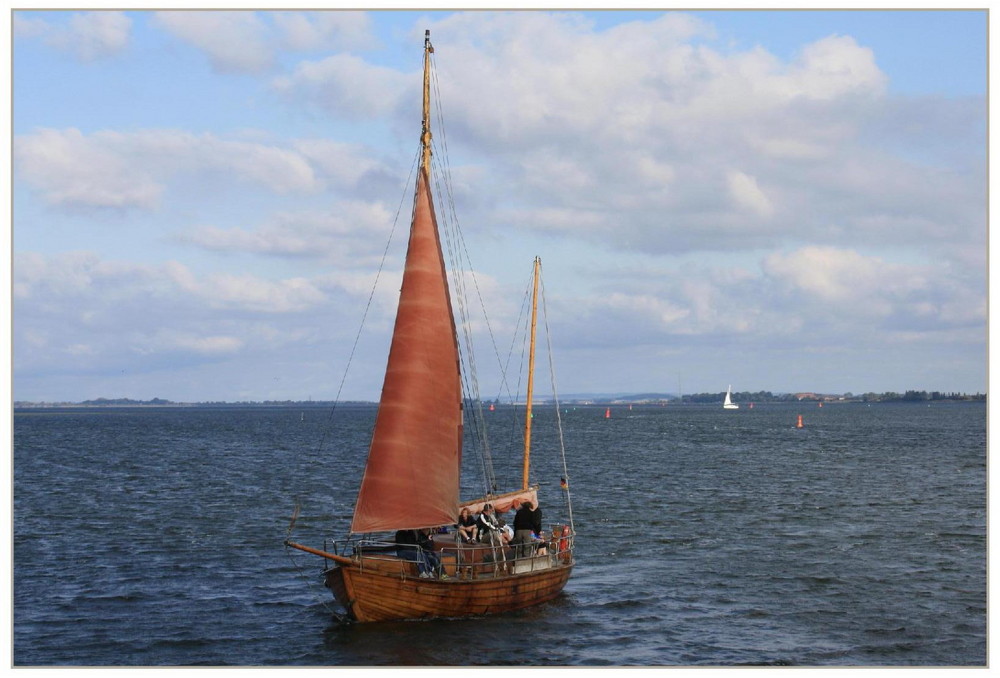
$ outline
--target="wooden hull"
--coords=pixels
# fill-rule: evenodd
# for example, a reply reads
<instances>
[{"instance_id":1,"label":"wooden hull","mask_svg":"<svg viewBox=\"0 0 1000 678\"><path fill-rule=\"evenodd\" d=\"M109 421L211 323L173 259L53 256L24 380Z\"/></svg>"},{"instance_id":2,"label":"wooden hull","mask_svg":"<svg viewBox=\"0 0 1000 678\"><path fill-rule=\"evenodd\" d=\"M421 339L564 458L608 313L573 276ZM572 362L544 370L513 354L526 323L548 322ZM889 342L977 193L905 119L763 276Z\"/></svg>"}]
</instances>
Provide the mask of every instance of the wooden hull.
<instances>
[{"instance_id":1,"label":"wooden hull","mask_svg":"<svg viewBox=\"0 0 1000 678\"><path fill-rule=\"evenodd\" d=\"M411 574L379 568L339 565L326 572L326 584L352 619L361 622L370 622L411 619L460 617L495 614L531 607L553 599L562 591L571 573L572 564L562 564L549 568L515 574L466 579L455 577L447 580L423 579Z\"/></svg>"}]
</instances>

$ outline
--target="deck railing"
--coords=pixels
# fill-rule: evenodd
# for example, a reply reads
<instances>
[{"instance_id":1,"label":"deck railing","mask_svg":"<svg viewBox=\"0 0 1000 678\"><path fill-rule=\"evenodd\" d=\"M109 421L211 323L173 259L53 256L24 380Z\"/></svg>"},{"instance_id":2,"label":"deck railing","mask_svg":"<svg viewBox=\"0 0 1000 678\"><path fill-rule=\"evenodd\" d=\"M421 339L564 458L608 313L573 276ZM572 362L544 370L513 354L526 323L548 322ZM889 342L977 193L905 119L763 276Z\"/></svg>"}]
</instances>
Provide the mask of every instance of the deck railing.
<instances>
[{"instance_id":1,"label":"deck railing","mask_svg":"<svg viewBox=\"0 0 1000 678\"><path fill-rule=\"evenodd\" d=\"M436 579L455 579L460 580L494 578L522 574L555 567L563 567L573 564L574 534L559 536L526 544L468 544L456 539L454 533L435 535L433 552L439 562L430 576ZM334 552L340 545L340 554L353 559L361 569L372 569L407 577L419 577L417 561L423 557L420 546L409 545L397 556L397 544L393 541L367 538L351 539L341 543L333 542Z\"/></svg>"}]
</instances>

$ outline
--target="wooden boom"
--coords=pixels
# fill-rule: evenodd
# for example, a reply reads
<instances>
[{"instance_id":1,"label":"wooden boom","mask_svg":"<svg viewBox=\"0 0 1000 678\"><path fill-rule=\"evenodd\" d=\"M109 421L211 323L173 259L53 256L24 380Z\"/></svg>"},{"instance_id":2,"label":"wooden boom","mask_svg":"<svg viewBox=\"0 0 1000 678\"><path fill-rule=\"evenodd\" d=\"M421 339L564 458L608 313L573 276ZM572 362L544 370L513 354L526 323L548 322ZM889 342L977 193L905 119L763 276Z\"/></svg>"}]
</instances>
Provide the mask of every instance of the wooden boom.
<instances>
[{"instance_id":1,"label":"wooden boom","mask_svg":"<svg viewBox=\"0 0 1000 678\"><path fill-rule=\"evenodd\" d=\"M295 548L333 561L345 566L349 566L355 563L349 558L310 547L287 540L283 543L287 546Z\"/></svg>"}]
</instances>

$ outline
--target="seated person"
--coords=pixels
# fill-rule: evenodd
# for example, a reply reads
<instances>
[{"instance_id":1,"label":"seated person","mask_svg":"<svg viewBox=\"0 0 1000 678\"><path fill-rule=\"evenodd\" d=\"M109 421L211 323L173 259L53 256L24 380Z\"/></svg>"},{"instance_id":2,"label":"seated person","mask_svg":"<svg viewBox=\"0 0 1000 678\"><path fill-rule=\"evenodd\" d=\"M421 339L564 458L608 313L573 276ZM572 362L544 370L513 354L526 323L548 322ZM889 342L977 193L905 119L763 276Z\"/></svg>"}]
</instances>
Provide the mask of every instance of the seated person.
<instances>
[{"instance_id":1,"label":"seated person","mask_svg":"<svg viewBox=\"0 0 1000 678\"><path fill-rule=\"evenodd\" d=\"M548 555L548 542L544 533L540 533L537 535L533 535L532 539L536 555L543 556Z\"/></svg>"},{"instance_id":2,"label":"seated person","mask_svg":"<svg viewBox=\"0 0 1000 678\"><path fill-rule=\"evenodd\" d=\"M432 528L423 528L417 531L417 542L423 557L431 574L436 574L444 578L443 572L441 568L441 563L440 556L434 550L432 532Z\"/></svg>"},{"instance_id":3,"label":"seated person","mask_svg":"<svg viewBox=\"0 0 1000 678\"><path fill-rule=\"evenodd\" d=\"M398 557L416 563L420 577L425 578L431 577L440 562L436 554L432 552L433 544L429 537L429 529L421 530L398 530L395 535L396 553Z\"/></svg>"},{"instance_id":4,"label":"seated person","mask_svg":"<svg viewBox=\"0 0 1000 678\"><path fill-rule=\"evenodd\" d=\"M493 507L489 504L485 504L482 511L477 520L478 536L478 541L484 543L500 543L499 526L494 516Z\"/></svg>"},{"instance_id":5,"label":"seated person","mask_svg":"<svg viewBox=\"0 0 1000 678\"><path fill-rule=\"evenodd\" d=\"M472 515L468 507L463 507L460 512L459 519L457 525L457 532L462 542L467 543L476 543L478 531L477 520Z\"/></svg>"},{"instance_id":6,"label":"seated person","mask_svg":"<svg viewBox=\"0 0 1000 678\"><path fill-rule=\"evenodd\" d=\"M557 553L559 550L559 545L562 535L562 525L555 525L552 529L551 539L549 543L549 550L553 553Z\"/></svg>"},{"instance_id":7,"label":"seated person","mask_svg":"<svg viewBox=\"0 0 1000 678\"><path fill-rule=\"evenodd\" d=\"M514 539L514 532L510 525L507 524L506 521L501 518L498 522L500 526L500 534L501 542L505 547Z\"/></svg>"}]
</instances>

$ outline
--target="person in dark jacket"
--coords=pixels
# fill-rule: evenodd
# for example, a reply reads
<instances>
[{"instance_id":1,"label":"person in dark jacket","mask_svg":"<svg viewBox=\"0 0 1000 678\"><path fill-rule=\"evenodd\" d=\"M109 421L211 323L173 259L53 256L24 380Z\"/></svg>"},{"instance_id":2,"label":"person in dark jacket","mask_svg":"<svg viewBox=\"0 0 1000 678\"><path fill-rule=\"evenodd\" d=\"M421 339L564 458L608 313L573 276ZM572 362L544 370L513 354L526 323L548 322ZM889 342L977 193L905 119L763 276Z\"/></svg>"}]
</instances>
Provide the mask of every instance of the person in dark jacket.
<instances>
[{"instance_id":1,"label":"person in dark jacket","mask_svg":"<svg viewBox=\"0 0 1000 678\"><path fill-rule=\"evenodd\" d=\"M437 554L433 552L433 543L429 536L429 530L400 530L396 532L395 539L397 556L416 563L420 577L425 578L432 577L440 564Z\"/></svg>"},{"instance_id":2,"label":"person in dark jacket","mask_svg":"<svg viewBox=\"0 0 1000 678\"><path fill-rule=\"evenodd\" d=\"M511 543L517 546L519 558L531 554L534 549L535 535L539 535L542 530L542 516L540 508L534 508L530 501L524 501L515 514L513 523L514 537Z\"/></svg>"},{"instance_id":3,"label":"person in dark jacket","mask_svg":"<svg viewBox=\"0 0 1000 678\"><path fill-rule=\"evenodd\" d=\"M442 578L447 578L444 574L441 568L441 561L439 555L434 549L433 537L431 528L424 528L417 531L417 544L420 549L428 569L432 575L436 575Z\"/></svg>"},{"instance_id":4,"label":"person in dark jacket","mask_svg":"<svg viewBox=\"0 0 1000 678\"><path fill-rule=\"evenodd\" d=\"M478 541L488 544L499 543L499 526L494 515L493 508L491 504L485 504L477 520L478 534Z\"/></svg>"}]
</instances>

